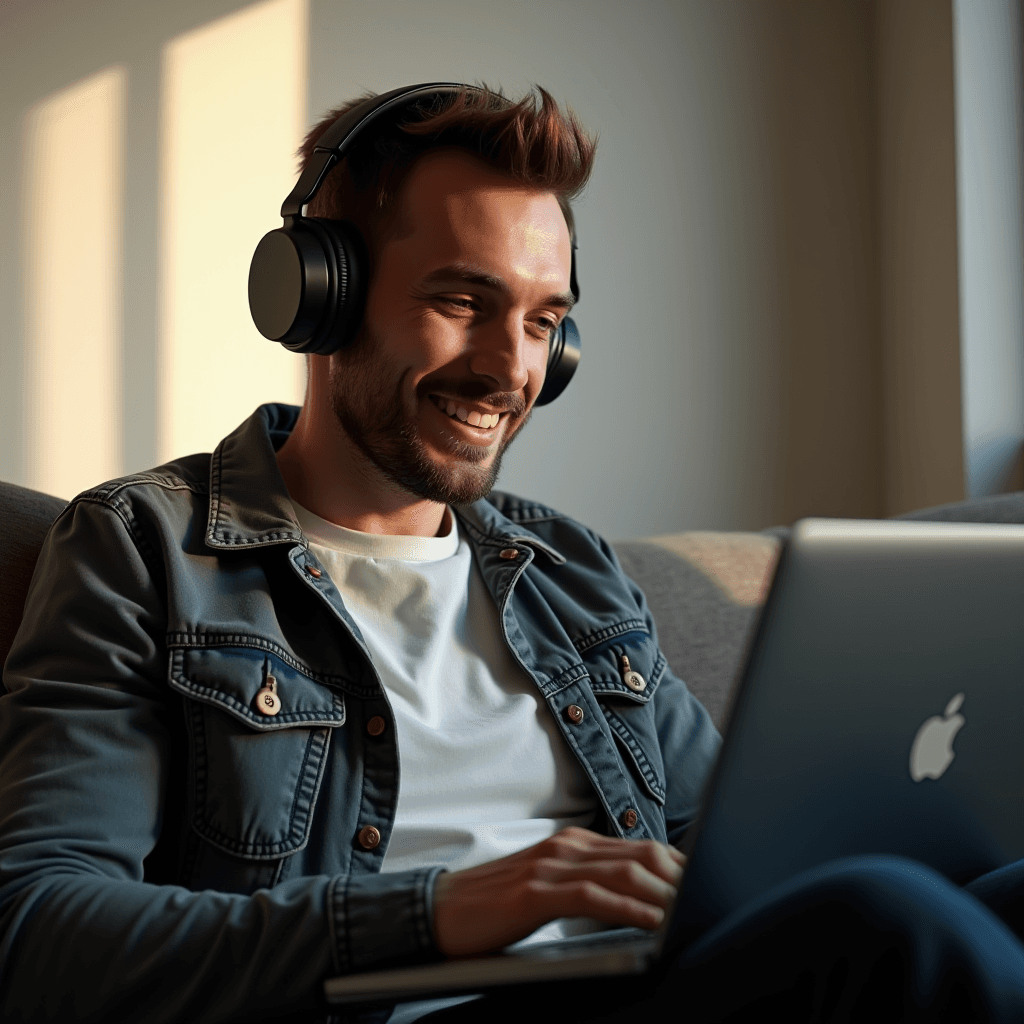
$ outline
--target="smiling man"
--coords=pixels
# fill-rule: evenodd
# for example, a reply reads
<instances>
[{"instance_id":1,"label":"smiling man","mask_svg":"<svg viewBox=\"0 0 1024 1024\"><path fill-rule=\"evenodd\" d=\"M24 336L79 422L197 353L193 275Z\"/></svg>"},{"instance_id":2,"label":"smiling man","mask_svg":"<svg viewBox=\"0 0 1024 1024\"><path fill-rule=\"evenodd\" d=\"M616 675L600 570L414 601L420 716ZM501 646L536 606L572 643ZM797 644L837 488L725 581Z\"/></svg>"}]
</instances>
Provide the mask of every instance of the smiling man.
<instances>
[{"instance_id":1,"label":"smiling man","mask_svg":"<svg viewBox=\"0 0 1024 1024\"><path fill-rule=\"evenodd\" d=\"M361 337L353 350L311 359L307 402L277 459L292 496L331 521L369 532L432 535L438 531L449 503L470 503L489 495L500 468L501 455L524 424L544 382L550 335L575 301L569 289L570 241L568 226L555 195L519 185L475 155L444 146L421 157L403 182L397 234L378 250Z\"/></svg>"},{"instance_id":2,"label":"smiling man","mask_svg":"<svg viewBox=\"0 0 1024 1024\"><path fill-rule=\"evenodd\" d=\"M222 1021L316 1012L325 977L370 967L475 952L610 924L656 927L682 874L676 843L691 821L720 740L707 714L665 666L645 602L599 537L545 506L492 492L503 452L524 427L545 385L553 339L574 301L571 202L593 167L594 143L544 92L515 104L490 91L464 87L408 104L367 132L321 184L307 211L346 232L358 257L350 316L326 332L325 354L310 354L304 406L263 406L210 454L191 456L79 495L51 529L6 671L0 731L0 982L4 1019ZM321 137L357 100L313 128L301 152L308 166ZM255 289L280 287L275 272Z\"/></svg>"},{"instance_id":3,"label":"smiling man","mask_svg":"<svg viewBox=\"0 0 1024 1024\"><path fill-rule=\"evenodd\" d=\"M488 90L464 88L406 106L367 136L327 175L308 210L365 250L348 317L324 320L325 351L311 356L303 408L264 405L212 452L98 486L74 499L50 530L5 672L0 721L0 1013L3 1021L323 1021L322 982L331 975L468 954L609 925L658 926L682 876L681 837L693 821L720 740L707 714L665 664L646 602L600 537L546 506L492 491L502 456L542 396L556 333L574 301L571 201L589 177L595 144L544 92L515 104ZM671 1020L684 1005L689 1020L917 1020L1022 1019L1024 950L981 904L912 865L885 863L824 870L718 924L651 977L565 987L565 1001L530 991L444 1010L463 1020ZM330 113L308 136L302 158L313 166L318 141L357 101Z\"/></svg>"}]
</instances>

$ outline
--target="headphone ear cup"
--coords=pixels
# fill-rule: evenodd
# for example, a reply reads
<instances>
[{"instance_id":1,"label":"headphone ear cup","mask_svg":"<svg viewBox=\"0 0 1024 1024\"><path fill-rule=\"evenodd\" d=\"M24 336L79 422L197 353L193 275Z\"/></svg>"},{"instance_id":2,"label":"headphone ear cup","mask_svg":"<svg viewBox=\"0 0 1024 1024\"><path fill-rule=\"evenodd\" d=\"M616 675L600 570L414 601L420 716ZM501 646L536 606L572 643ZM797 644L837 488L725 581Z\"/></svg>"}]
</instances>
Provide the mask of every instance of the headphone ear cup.
<instances>
[{"instance_id":1,"label":"headphone ear cup","mask_svg":"<svg viewBox=\"0 0 1024 1024\"><path fill-rule=\"evenodd\" d=\"M303 217L291 226L270 231L260 242L251 261L248 285L250 310L257 327L264 336L297 353L329 354L347 344L354 336L362 319L367 273L366 248L359 230L348 222Z\"/></svg>"},{"instance_id":2,"label":"headphone ear cup","mask_svg":"<svg viewBox=\"0 0 1024 1024\"><path fill-rule=\"evenodd\" d=\"M319 237L329 264L329 270L334 286L331 290L331 301L325 305L323 316L315 332L301 351L319 355L328 355L350 344L360 327L364 311L368 270L368 256L366 246L360 231L350 222L307 217L302 223Z\"/></svg>"},{"instance_id":3,"label":"headphone ear cup","mask_svg":"<svg viewBox=\"0 0 1024 1024\"><path fill-rule=\"evenodd\" d=\"M559 396L568 385L576 370L581 356L581 343L579 331L571 317L565 317L560 324L549 349L547 371L544 384L534 406L546 405Z\"/></svg>"}]
</instances>

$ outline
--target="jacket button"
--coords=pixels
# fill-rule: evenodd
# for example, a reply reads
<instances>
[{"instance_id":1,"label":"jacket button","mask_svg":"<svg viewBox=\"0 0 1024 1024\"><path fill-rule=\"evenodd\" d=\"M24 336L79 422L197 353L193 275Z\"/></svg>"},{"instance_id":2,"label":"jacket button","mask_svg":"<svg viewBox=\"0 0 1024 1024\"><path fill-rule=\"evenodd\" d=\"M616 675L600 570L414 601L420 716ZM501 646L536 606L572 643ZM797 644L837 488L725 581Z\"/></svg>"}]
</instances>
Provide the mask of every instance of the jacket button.
<instances>
[{"instance_id":1,"label":"jacket button","mask_svg":"<svg viewBox=\"0 0 1024 1024\"><path fill-rule=\"evenodd\" d=\"M631 829L635 827L638 820L638 816L635 810L629 807L621 816L621 821L626 829Z\"/></svg>"},{"instance_id":2,"label":"jacket button","mask_svg":"<svg viewBox=\"0 0 1024 1024\"><path fill-rule=\"evenodd\" d=\"M623 680L627 686L635 692L642 692L646 687L646 681L640 673L632 670L627 656L623 654L620 659Z\"/></svg>"},{"instance_id":3,"label":"jacket button","mask_svg":"<svg viewBox=\"0 0 1024 1024\"><path fill-rule=\"evenodd\" d=\"M314 578L319 579L322 575L321 570L315 566L308 565L305 567L307 573Z\"/></svg>"},{"instance_id":4,"label":"jacket button","mask_svg":"<svg viewBox=\"0 0 1024 1024\"><path fill-rule=\"evenodd\" d=\"M360 845L367 850L373 850L379 845L381 837L379 832L374 826L365 826L359 832L357 837Z\"/></svg>"},{"instance_id":5,"label":"jacket button","mask_svg":"<svg viewBox=\"0 0 1024 1024\"><path fill-rule=\"evenodd\" d=\"M584 716L584 710L580 707L576 705L570 705L566 710L566 714L568 718L572 723L577 724L581 722Z\"/></svg>"},{"instance_id":6,"label":"jacket button","mask_svg":"<svg viewBox=\"0 0 1024 1024\"><path fill-rule=\"evenodd\" d=\"M385 719L381 716L373 716L367 723L366 729L369 735L373 737L378 737L385 731L386 725Z\"/></svg>"},{"instance_id":7,"label":"jacket button","mask_svg":"<svg viewBox=\"0 0 1024 1024\"><path fill-rule=\"evenodd\" d=\"M258 692L255 699L256 708L265 716L276 716L280 710L281 704L277 692L277 682L274 676L268 674L264 686Z\"/></svg>"},{"instance_id":8,"label":"jacket button","mask_svg":"<svg viewBox=\"0 0 1024 1024\"><path fill-rule=\"evenodd\" d=\"M519 554L518 550L514 548L504 548L499 553L499 557L504 560L512 560L518 558Z\"/></svg>"}]
</instances>

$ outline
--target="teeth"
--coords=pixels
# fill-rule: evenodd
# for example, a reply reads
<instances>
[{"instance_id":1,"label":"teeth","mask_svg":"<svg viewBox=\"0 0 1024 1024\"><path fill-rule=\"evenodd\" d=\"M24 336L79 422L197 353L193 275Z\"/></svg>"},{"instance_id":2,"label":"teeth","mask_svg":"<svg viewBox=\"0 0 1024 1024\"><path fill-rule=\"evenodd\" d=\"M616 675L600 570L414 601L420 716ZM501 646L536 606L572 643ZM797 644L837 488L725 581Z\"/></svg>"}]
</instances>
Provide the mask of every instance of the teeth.
<instances>
[{"instance_id":1,"label":"teeth","mask_svg":"<svg viewBox=\"0 0 1024 1024\"><path fill-rule=\"evenodd\" d=\"M457 405L454 401L448 400L446 403L443 399L438 401L439 408L451 417L456 418L463 422L467 422L471 425L485 429L490 429L496 426L500 419L500 414L483 414L475 410L471 411L465 407Z\"/></svg>"}]
</instances>

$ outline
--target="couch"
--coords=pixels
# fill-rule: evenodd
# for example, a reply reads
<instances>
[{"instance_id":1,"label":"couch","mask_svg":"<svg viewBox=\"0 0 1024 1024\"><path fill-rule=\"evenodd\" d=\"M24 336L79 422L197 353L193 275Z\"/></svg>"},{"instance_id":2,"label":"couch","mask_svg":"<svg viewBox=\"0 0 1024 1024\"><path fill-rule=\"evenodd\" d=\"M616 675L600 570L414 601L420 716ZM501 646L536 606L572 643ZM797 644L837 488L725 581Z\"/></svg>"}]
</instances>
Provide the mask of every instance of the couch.
<instances>
[{"instance_id":1,"label":"couch","mask_svg":"<svg viewBox=\"0 0 1024 1024\"><path fill-rule=\"evenodd\" d=\"M705 706L721 730L727 718L730 697L758 609L765 598L772 571L789 530L779 527L760 532L691 531L614 544L624 570L645 592L659 632L659 641L670 665ZM20 620L26 592L45 533L66 502L13 484L0 483L0 665L5 661ZM1024 492L954 503L911 513L899 518L936 521L1024 523Z\"/></svg>"}]
</instances>

